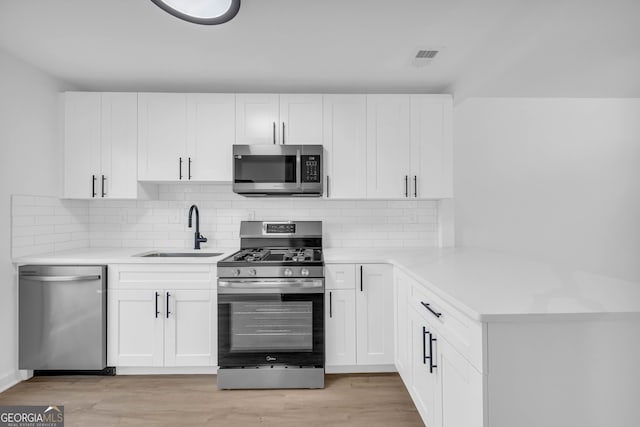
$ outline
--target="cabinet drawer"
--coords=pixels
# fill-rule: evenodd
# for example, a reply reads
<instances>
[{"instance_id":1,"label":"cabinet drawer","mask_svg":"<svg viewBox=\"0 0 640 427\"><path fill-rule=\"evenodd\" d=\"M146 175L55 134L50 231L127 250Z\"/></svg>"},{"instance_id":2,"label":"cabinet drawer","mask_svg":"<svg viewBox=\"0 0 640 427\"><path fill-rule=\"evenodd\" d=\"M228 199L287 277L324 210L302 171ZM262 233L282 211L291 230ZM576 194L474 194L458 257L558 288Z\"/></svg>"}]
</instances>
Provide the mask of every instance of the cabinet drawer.
<instances>
[{"instance_id":1,"label":"cabinet drawer","mask_svg":"<svg viewBox=\"0 0 640 427\"><path fill-rule=\"evenodd\" d=\"M179 288L186 289L208 289L215 288L216 284L216 268L209 265L195 264L168 264L156 265L121 264L109 266L108 287L114 289L164 289L168 288L173 289Z\"/></svg>"},{"instance_id":2,"label":"cabinet drawer","mask_svg":"<svg viewBox=\"0 0 640 427\"><path fill-rule=\"evenodd\" d=\"M483 354L483 333L484 329L481 323L473 321L422 285L414 283L411 290L410 305L422 315L442 338L443 338L481 372L485 372Z\"/></svg>"},{"instance_id":3,"label":"cabinet drawer","mask_svg":"<svg viewBox=\"0 0 640 427\"><path fill-rule=\"evenodd\" d=\"M325 289L355 289L356 285L356 268L355 264L325 264Z\"/></svg>"}]
</instances>

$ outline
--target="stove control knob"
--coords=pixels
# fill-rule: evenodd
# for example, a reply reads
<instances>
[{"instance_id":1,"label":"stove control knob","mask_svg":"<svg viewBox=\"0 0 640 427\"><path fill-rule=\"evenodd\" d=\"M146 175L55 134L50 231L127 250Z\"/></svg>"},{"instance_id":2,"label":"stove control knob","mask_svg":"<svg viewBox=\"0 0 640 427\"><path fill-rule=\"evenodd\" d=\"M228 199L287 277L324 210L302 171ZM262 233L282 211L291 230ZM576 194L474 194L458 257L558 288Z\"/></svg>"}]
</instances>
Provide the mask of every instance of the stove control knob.
<instances>
[{"instance_id":1,"label":"stove control knob","mask_svg":"<svg viewBox=\"0 0 640 427\"><path fill-rule=\"evenodd\" d=\"M302 268L301 271L301 275L305 277L308 276L309 276L309 270L306 268Z\"/></svg>"},{"instance_id":2,"label":"stove control knob","mask_svg":"<svg viewBox=\"0 0 640 427\"><path fill-rule=\"evenodd\" d=\"M251 268L249 271L249 275L252 276L256 276L257 273L255 268Z\"/></svg>"},{"instance_id":3,"label":"stove control knob","mask_svg":"<svg viewBox=\"0 0 640 427\"><path fill-rule=\"evenodd\" d=\"M286 268L284 271L284 275L288 277L292 276L293 273L291 269L290 268Z\"/></svg>"},{"instance_id":4,"label":"stove control knob","mask_svg":"<svg viewBox=\"0 0 640 427\"><path fill-rule=\"evenodd\" d=\"M234 269L233 271L233 275L237 277L238 276L240 275L241 271L240 269Z\"/></svg>"}]
</instances>

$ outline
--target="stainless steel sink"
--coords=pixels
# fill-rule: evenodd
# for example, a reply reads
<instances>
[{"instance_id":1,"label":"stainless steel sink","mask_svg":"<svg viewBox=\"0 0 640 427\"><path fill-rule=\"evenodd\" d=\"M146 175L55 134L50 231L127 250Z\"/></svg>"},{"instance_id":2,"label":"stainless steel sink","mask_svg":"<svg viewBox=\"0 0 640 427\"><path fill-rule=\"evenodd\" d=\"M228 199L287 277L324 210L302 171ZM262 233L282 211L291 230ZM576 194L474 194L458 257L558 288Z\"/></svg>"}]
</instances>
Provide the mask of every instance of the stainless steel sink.
<instances>
[{"instance_id":1,"label":"stainless steel sink","mask_svg":"<svg viewBox=\"0 0 640 427\"><path fill-rule=\"evenodd\" d=\"M150 252L148 253L140 254L135 256L144 257L214 257L218 256L223 255L223 253L209 252Z\"/></svg>"}]
</instances>

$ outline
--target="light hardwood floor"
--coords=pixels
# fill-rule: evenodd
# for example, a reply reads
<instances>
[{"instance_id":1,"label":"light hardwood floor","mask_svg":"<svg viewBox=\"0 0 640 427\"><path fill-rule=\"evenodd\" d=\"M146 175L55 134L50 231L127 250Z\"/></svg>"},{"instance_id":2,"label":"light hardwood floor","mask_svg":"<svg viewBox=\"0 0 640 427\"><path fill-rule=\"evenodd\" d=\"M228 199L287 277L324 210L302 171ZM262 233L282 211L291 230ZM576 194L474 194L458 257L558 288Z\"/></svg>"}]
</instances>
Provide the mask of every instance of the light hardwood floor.
<instances>
[{"instance_id":1,"label":"light hardwood floor","mask_svg":"<svg viewBox=\"0 0 640 427\"><path fill-rule=\"evenodd\" d=\"M65 426L220 426L423 426L422 422L398 374L358 374L354 375L326 375L326 389L316 390L217 390L215 376L205 375L138 376L95 377L81 376L37 377L19 384L0 394L0 405L65 405Z\"/></svg>"}]
</instances>

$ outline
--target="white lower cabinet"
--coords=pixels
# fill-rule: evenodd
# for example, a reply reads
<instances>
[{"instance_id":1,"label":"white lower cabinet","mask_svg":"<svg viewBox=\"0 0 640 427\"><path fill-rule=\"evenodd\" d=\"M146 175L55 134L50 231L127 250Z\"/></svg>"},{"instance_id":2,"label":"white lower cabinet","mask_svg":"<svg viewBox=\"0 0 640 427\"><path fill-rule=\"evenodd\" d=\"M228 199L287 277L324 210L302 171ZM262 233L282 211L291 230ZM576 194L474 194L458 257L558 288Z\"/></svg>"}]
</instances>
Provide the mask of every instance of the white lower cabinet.
<instances>
[{"instance_id":1,"label":"white lower cabinet","mask_svg":"<svg viewBox=\"0 0 640 427\"><path fill-rule=\"evenodd\" d=\"M410 308L409 312L411 352L410 362L411 377L409 389L415 405L427 426L442 426L441 396L440 392L442 377L438 368L437 345L437 339L430 334L429 327L421 316Z\"/></svg>"},{"instance_id":2,"label":"white lower cabinet","mask_svg":"<svg viewBox=\"0 0 640 427\"><path fill-rule=\"evenodd\" d=\"M356 365L356 321L355 294L353 289L333 289L326 291L325 300L325 356L327 365Z\"/></svg>"},{"instance_id":3,"label":"white lower cabinet","mask_svg":"<svg viewBox=\"0 0 640 427\"><path fill-rule=\"evenodd\" d=\"M357 362L362 365L382 365L394 363L393 344L393 267L386 264L362 264L357 266L359 278L356 290Z\"/></svg>"},{"instance_id":4,"label":"white lower cabinet","mask_svg":"<svg viewBox=\"0 0 640 427\"><path fill-rule=\"evenodd\" d=\"M108 340L109 365L119 367L211 367L217 365L217 302L215 284L215 267L203 265L121 265L110 266L109 277Z\"/></svg>"},{"instance_id":5,"label":"white lower cabinet","mask_svg":"<svg viewBox=\"0 0 640 427\"><path fill-rule=\"evenodd\" d=\"M411 280L403 273L399 271L396 274L394 284L394 321L395 331L394 335L395 347L395 364L399 374L407 386L410 387L411 371L411 357L412 351L411 332L412 330L408 311L409 301L409 296L411 289Z\"/></svg>"},{"instance_id":6,"label":"white lower cabinet","mask_svg":"<svg viewBox=\"0 0 640 427\"><path fill-rule=\"evenodd\" d=\"M452 343L463 342L458 335L467 330L474 330L475 325L469 320L469 325L458 325L459 313L453 313L450 307L445 311L430 305L435 312L442 313L439 317L430 312L422 303L425 299L424 287L401 271L396 271L395 290L394 294L396 338L396 366L425 424L430 427L480 427L484 426L483 375Z\"/></svg>"},{"instance_id":7,"label":"white lower cabinet","mask_svg":"<svg viewBox=\"0 0 640 427\"><path fill-rule=\"evenodd\" d=\"M394 364L393 347L393 271L391 266L386 264L327 264L325 268L326 272L325 313L326 366L346 366L361 367L366 372L366 366L388 366Z\"/></svg>"}]
</instances>

